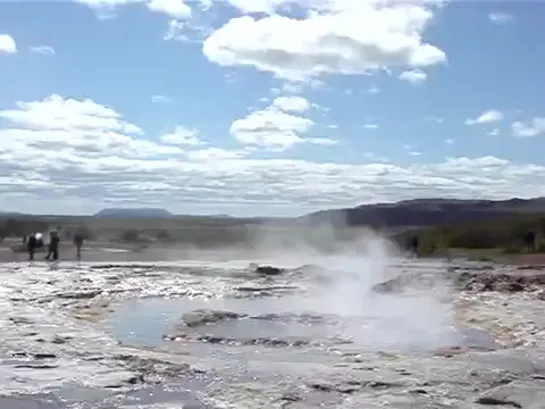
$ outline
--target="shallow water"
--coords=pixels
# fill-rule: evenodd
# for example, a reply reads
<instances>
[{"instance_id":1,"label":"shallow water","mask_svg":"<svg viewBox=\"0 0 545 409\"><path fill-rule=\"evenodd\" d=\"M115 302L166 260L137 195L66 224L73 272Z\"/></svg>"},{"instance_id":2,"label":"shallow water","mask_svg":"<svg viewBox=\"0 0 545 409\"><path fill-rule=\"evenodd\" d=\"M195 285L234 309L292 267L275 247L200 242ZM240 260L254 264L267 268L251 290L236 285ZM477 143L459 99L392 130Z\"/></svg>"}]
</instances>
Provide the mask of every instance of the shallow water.
<instances>
[{"instance_id":1,"label":"shallow water","mask_svg":"<svg viewBox=\"0 0 545 409\"><path fill-rule=\"evenodd\" d=\"M185 313L203 309L228 311L247 315L239 319L230 319L199 326L192 331L194 336L222 337L233 340L299 338L328 344L327 340L349 341L363 348L407 350L426 346L430 348L447 345L486 349L494 349L498 347L491 334L474 328L456 326L447 321L440 327L425 327L436 323L423 323L419 325L406 322L406 317L402 312L403 300L382 295L373 295L370 305L378 305L388 303L392 305L391 311L373 314L372 309L367 315L359 314L344 315L326 314L319 310L289 308L297 303L304 306L306 303L293 296L271 299L250 298L244 299L177 299L155 298L129 300L117 306L107 320L106 327L118 340L129 345L148 347L155 347L165 344L164 335L180 324L180 317ZM407 298L406 303L414 304L414 295Z\"/></svg>"}]
</instances>

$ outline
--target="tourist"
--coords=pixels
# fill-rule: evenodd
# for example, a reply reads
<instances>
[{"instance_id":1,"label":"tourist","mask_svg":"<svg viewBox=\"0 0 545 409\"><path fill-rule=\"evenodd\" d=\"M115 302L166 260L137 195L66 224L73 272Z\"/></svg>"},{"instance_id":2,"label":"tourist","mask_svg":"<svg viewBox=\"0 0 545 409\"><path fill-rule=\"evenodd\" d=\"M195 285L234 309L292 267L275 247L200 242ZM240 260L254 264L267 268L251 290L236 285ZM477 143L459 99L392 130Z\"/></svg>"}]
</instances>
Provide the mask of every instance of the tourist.
<instances>
[{"instance_id":1,"label":"tourist","mask_svg":"<svg viewBox=\"0 0 545 409\"><path fill-rule=\"evenodd\" d=\"M529 231L525 233L524 238L525 243L527 247L527 251L530 252L535 252L536 250L536 236L535 232L531 231Z\"/></svg>"},{"instance_id":2,"label":"tourist","mask_svg":"<svg viewBox=\"0 0 545 409\"><path fill-rule=\"evenodd\" d=\"M31 233L28 237L27 242L26 240L27 250L29 255L29 259L30 261L34 260L34 254L37 247L37 240L35 234L36 233Z\"/></svg>"},{"instance_id":3,"label":"tourist","mask_svg":"<svg viewBox=\"0 0 545 409\"><path fill-rule=\"evenodd\" d=\"M417 257L418 256L419 246L419 240L418 236L413 236L409 241L409 249L413 255Z\"/></svg>"},{"instance_id":4,"label":"tourist","mask_svg":"<svg viewBox=\"0 0 545 409\"><path fill-rule=\"evenodd\" d=\"M50 234L50 239L48 247L48 253L45 259L49 261L51 257L52 257L54 261L58 260L58 248L60 240L60 238L57 232L58 231L51 231Z\"/></svg>"},{"instance_id":5,"label":"tourist","mask_svg":"<svg viewBox=\"0 0 545 409\"><path fill-rule=\"evenodd\" d=\"M78 233L74 236L74 245L76 246L77 254L77 259L80 260L81 260L81 249L83 244L84 238L82 234Z\"/></svg>"}]
</instances>

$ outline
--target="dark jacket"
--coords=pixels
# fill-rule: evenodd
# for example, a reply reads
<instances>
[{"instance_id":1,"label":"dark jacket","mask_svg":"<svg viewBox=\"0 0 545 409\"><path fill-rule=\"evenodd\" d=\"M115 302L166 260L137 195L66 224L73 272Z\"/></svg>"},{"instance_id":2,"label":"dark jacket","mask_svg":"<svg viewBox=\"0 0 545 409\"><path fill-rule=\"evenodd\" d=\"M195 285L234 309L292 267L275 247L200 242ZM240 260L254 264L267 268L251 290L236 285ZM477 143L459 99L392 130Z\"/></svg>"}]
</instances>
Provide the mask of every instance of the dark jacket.
<instances>
[{"instance_id":1,"label":"dark jacket","mask_svg":"<svg viewBox=\"0 0 545 409\"><path fill-rule=\"evenodd\" d=\"M81 247L83 243L83 239L84 240L82 235L77 234L74 238L74 245L78 246L76 247Z\"/></svg>"},{"instance_id":2,"label":"dark jacket","mask_svg":"<svg viewBox=\"0 0 545 409\"><path fill-rule=\"evenodd\" d=\"M27 246L28 250L32 250L36 248L37 246L37 240L35 236L31 234L27 241Z\"/></svg>"},{"instance_id":3,"label":"dark jacket","mask_svg":"<svg viewBox=\"0 0 545 409\"><path fill-rule=\"evenodd\" d=\"M50 239L50 241L49 245L51 249L57 249L60 241L60 237L57 235L52 235Z\"/></svg>"}]
</instances>

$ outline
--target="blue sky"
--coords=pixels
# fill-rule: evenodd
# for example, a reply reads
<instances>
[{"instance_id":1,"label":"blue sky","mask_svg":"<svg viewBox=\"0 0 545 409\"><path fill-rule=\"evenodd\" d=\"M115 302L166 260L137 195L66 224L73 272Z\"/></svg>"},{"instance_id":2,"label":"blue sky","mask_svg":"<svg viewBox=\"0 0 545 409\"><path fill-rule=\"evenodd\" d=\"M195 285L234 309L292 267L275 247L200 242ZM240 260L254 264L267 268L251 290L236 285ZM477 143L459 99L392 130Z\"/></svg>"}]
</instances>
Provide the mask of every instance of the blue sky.
<instances>
[{"instance_id":1,"label":"blue sky","mask_svg":"<svg viewBox=\"0 0 545 409\"><path fill-rule=\"evenodd\" d=\"M530 2L444 2L417 0L377 2L346 0L144 0L83 0L52 3L0 3L0 209L32 211L36 199L51 213L87 213L105 206L161 206L180 213L295 214L326 207L338 207L419 197L525 197L545 195L545 82L545 48L539 45L545 33L539 17L545 12L545 4Z\"/></svg>"}]
</instances>

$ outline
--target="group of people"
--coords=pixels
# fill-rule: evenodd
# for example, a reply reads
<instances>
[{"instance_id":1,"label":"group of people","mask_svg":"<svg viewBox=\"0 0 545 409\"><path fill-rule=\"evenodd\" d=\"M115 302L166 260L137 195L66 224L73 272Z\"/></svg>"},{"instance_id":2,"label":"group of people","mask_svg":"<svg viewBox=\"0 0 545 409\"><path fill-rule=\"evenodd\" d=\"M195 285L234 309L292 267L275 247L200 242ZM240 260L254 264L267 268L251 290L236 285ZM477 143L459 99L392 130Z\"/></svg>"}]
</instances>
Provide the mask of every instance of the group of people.
<instances>
[{"instance_id":1,"label":"group of people","mask_svg":"<svg viewBox=\"0 0 545 409\"><path fill-rule=\"evenodd\" d=\"M26 243L27 249L29 256L29 260L34 260L34 257L36 250L45 247L43 235L40 233L33 233L24 237L22 242ZM59 257L59 249L60 237L57 231L54 230L50 232L49 242L47 246L48 251L45 260L50 261L56 261ZM74 245L76 246L77 254L77 259L81 260L81 250L84 239L83 235L79 234L74 234Z\"/></svg>"}]
</instances>

